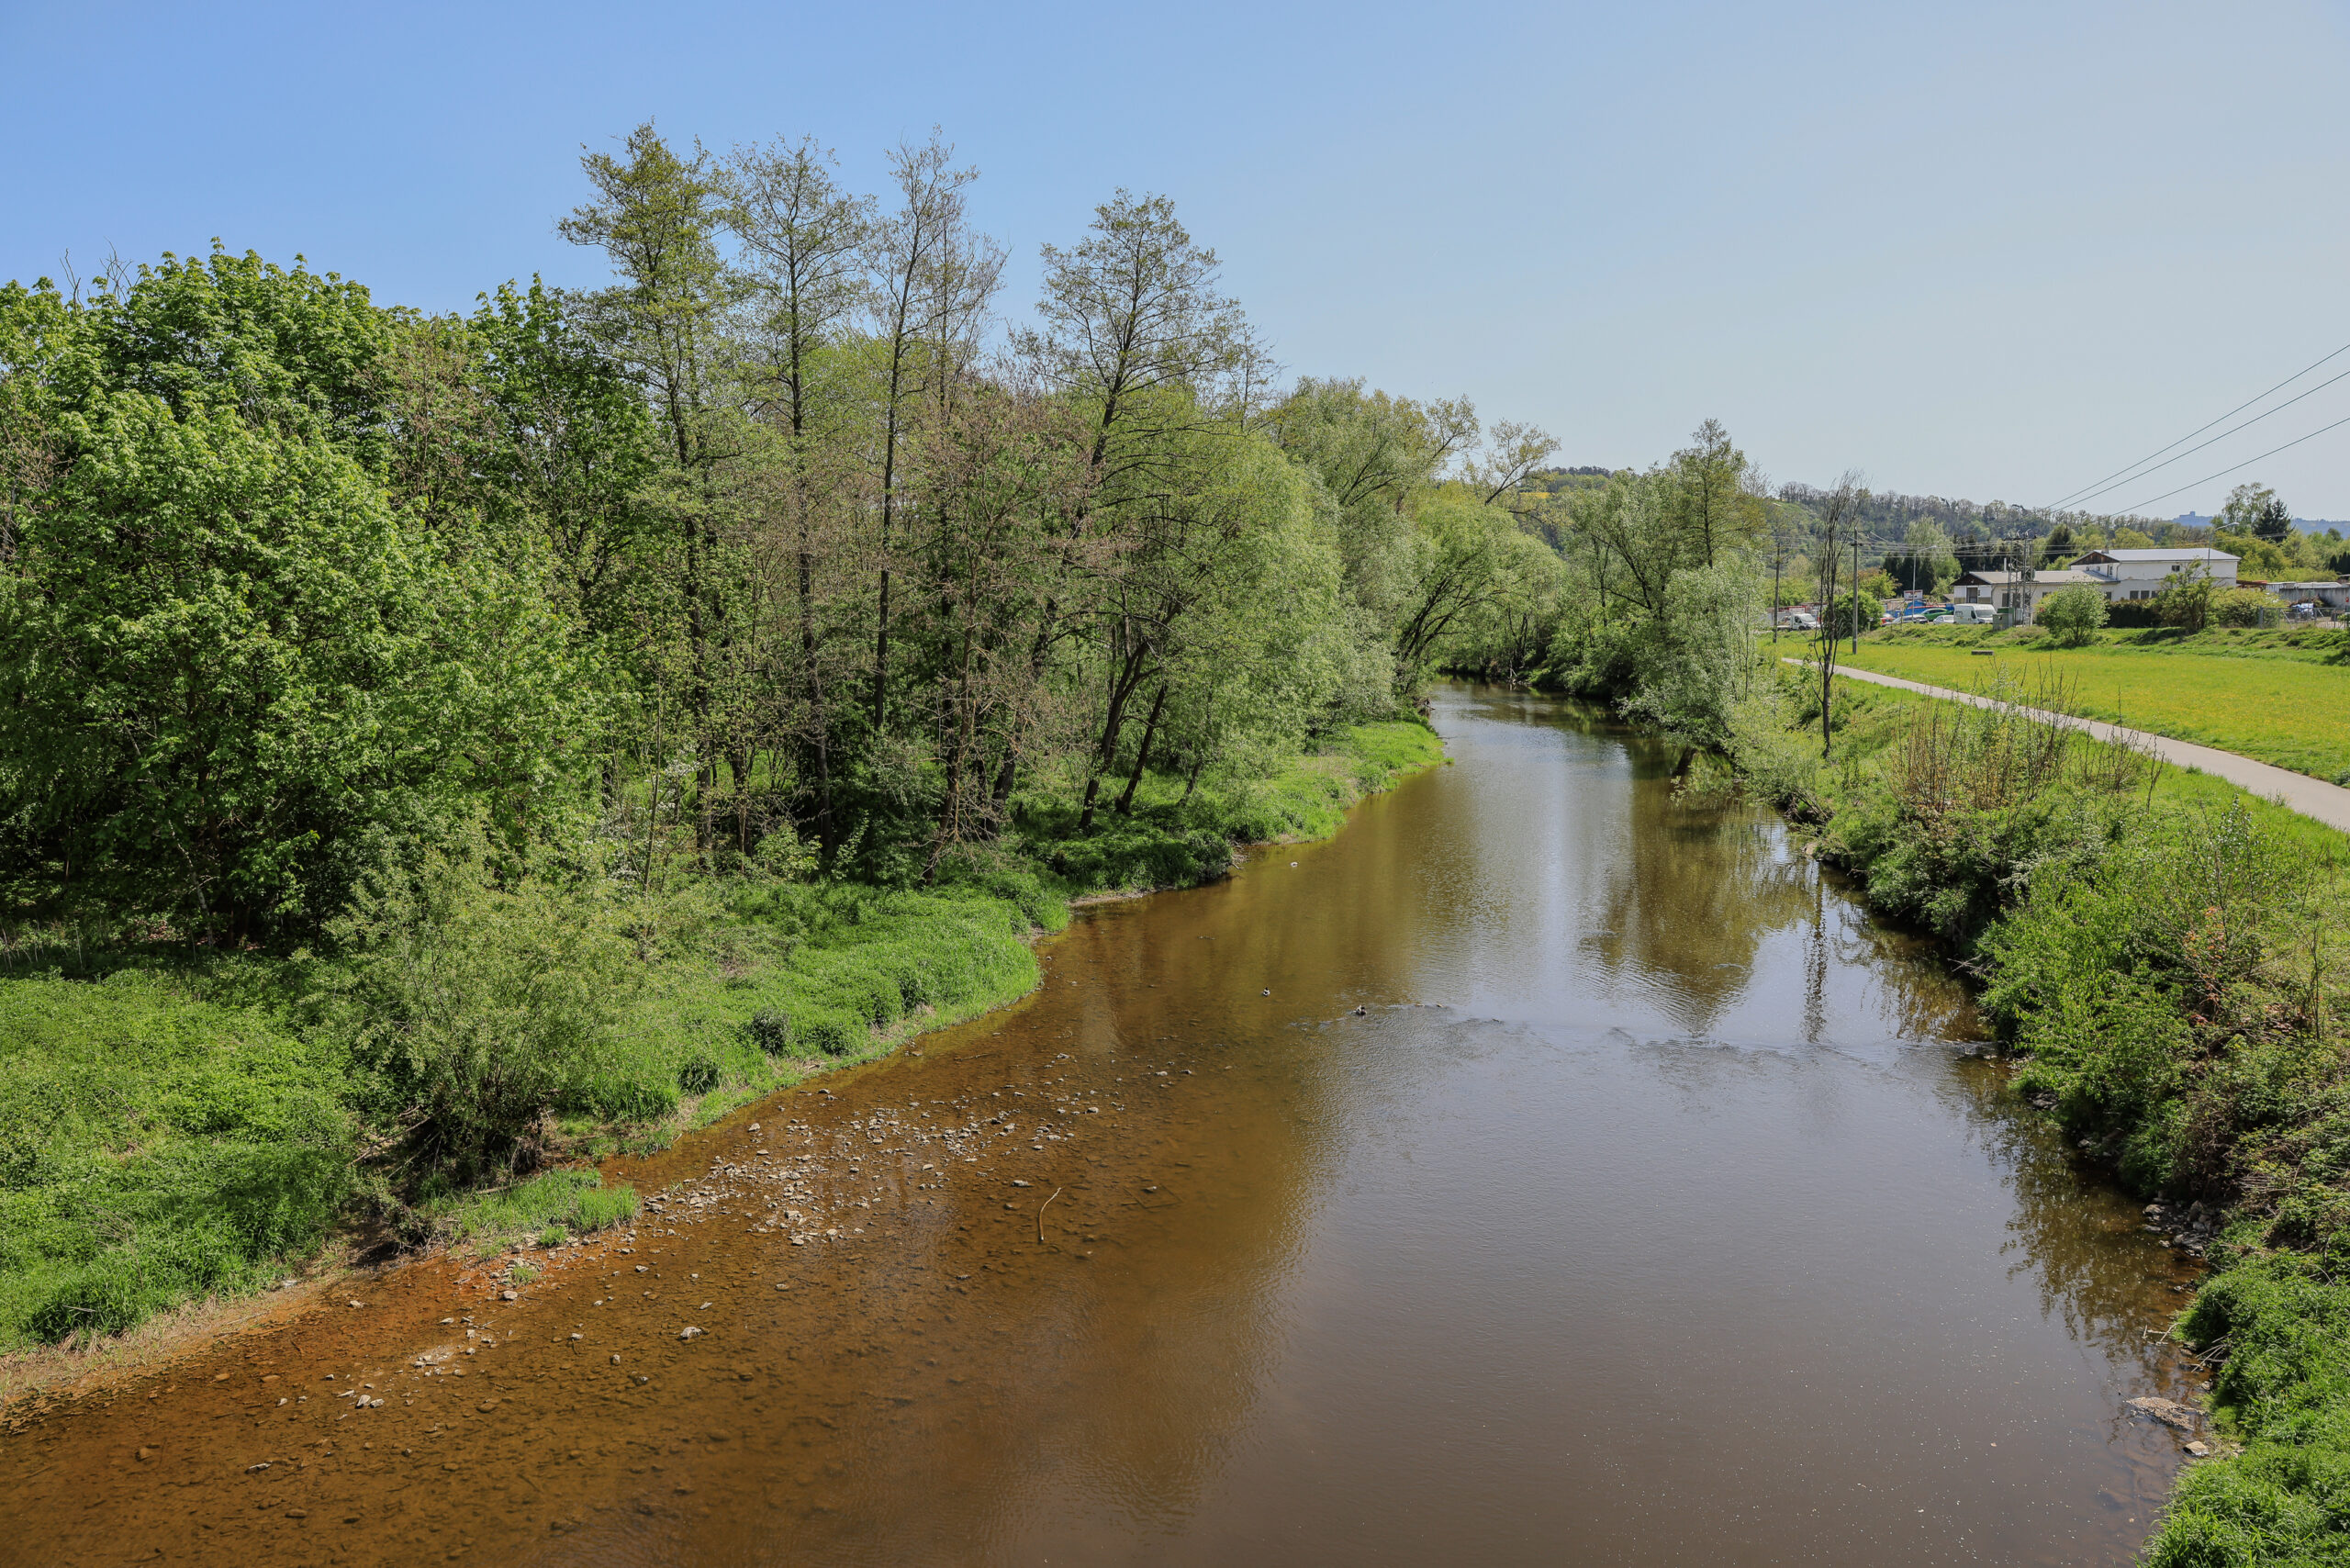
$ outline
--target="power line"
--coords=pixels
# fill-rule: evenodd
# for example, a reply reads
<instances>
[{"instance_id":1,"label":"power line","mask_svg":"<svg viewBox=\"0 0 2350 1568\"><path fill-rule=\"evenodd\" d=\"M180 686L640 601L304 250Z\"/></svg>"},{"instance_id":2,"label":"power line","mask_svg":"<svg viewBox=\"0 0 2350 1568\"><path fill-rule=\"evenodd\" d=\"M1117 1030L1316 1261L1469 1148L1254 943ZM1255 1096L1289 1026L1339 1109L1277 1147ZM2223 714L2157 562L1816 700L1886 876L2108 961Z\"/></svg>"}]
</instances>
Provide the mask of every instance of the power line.
<instances>
[{"instance_id":1,"label":"power line","mask_svg":"<svg viewBox=\"0 0 2350 1568\"><path fill-rule=\"evenodd\" d=\"M2142 469L2132 476L2132 480L2143 479L2160 468L2165 467L2245 429L2342 380L2350 377L2350 371L2345 371L2225 431L2148 468ZM2078 498L2086 499L2108 489L2121 487L2118 483L2101 487Z\"/></svg>"},{"instance_id":2,"label":"power line","mask_svg":"<svg viewBox=\"0 0 2350 1568\"><path fill-rule=\"evenodd\" d=\"M2259 402L2275 392L2350 350L2350 343L2346 343L2313 364L2187 434L2089 486L2067 494L2042 510L2050 511L2076 498L2102 491L2110 482L2131 475L2146 464Z\"/></svg>"},{"instance_id":3,"label":"power line","mask_svg":"<svg viewBox=\"0 0 2350 1568\"><path fill-rule=\"evenodd\" d=\"M2183 493L2219 477L2231 474L2350 422L2349 416L2271 450L2177 488L2133 504L2127 510L2134 512L2140 508Z\"/></svg>"}]
</instances>

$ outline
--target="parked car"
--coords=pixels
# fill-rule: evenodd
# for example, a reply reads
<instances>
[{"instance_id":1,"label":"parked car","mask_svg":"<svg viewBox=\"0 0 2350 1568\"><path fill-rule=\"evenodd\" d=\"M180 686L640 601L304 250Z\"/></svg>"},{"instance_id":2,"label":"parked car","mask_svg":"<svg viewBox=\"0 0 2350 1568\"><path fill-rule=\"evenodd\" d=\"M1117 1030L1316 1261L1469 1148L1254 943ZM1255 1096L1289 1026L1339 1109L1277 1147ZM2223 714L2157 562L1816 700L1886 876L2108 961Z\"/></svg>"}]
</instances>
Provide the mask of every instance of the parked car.
<instances>
[{"instance_id":1,"label":"parked car","mask_svg":"<svg viewBox=\"0 0 2350 1568\"><path fill-rule=\"evenodd\" d=\"M1783 612L1780 622L1783 628L1804 631L1816 631L1819 625L1817 618L1807 610L1793 610Z\"/></svg>"}]
</instances>

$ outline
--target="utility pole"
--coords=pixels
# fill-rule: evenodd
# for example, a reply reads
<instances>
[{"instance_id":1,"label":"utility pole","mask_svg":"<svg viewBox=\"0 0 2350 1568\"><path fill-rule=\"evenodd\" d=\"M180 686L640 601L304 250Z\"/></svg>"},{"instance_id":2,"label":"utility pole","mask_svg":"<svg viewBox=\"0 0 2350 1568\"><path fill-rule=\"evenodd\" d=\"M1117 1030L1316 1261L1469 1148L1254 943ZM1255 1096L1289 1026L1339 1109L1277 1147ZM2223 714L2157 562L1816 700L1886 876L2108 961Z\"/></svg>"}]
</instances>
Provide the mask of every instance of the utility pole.
<instances>
[{"instance_id":1,"label":"utility pole","mask_svg":"<svg viewBox=\"0 0 2350 1568\"><path fill-rule=\"evenodd\" d=\"M1774 590L1770 610L1774 645L1778 643L1781 589L1781 577L1784 562L1784 547L1774 532Z\"/></svg>"},{"instance_id":2,"label":"utility pole","mask_svg":"<svg viewBox=\"0 0 2350 1568\"><path fill-rule=\"evenodd\" d=\"M1856 522L1851 542L1851 565L1849 596L1852 600L1848 631L1852 651L1857 652L1861 618L1859 580L1861 566L1861 541Z\"/></svg>"}]
</instances>

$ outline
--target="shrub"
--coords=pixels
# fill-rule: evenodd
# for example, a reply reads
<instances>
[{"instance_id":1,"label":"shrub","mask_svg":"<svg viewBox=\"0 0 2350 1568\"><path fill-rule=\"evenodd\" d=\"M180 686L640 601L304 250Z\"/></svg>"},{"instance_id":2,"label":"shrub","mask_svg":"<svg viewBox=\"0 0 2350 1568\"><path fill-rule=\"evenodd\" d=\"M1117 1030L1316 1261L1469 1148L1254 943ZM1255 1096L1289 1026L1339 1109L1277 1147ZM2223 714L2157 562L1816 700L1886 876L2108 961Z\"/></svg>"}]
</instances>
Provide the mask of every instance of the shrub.
<instances>
[{"instance_id":1,"label":"shrub","mask_svg":"<svg viewBox=\"0 0 2350 1568\"><path fill-rule=\"evenodd\" d=\"M838 1057L848 1054L866 1033L861 1025L831 1014L804 1014L799 1032L800 1043L825 1055Z\"/></svg>"},{"instance_id":2,"label":"shrub","mask_svg":"<svg viewBox=\"0 0 2350 1568\"><path fill-rule=\"evenodd\" d=\"M2232 627L2255 627L2280 624L2285 608L2281 600L2264 590L2252 588L2234 588L2221 591L2212 596L2209 618L2212 624Z\"/></svg>"},{"instance_id":3,"label":"shrub","mask_svg":"<svg viewBox=\"0 0 2350 1568\"><path fill-rule=\"evenodd\" d=\"M2110 609L2106 595L2097 588L2082 585L2063 588L2049 596L2040 608L2036 619L2060 646L2073 647L2085 646L2095 641L2098 631L2107 623Z\"/></svg>"},{"instance_id":4,"label":"shrub","mask_svg":"<svg viewBox=\"0 0 2350 1568\"><path fill-rule=\"evenodd\" d=\"M327 1005L334 1025L400 1103L422 1114L416 1137L461 1168L505 1154L553 1109L586 1102L610 1103L618 1026L645 980L634 926L643 917L595 881L534 877L511 890L493 886L480 860L434 854L415 879L376 898L368 913L341 928L357 951L334 979Z\"/></svg>"},{"instance_id":5,"label":"shrub","mask_svg":"<svg viewBox=\"0 0 2350 1568\"><path fill-rule=\"evenodd\" d=\"M2218 589L2215 582L2199 568L2170 577L2151 601L2162 624L2191 633L2200 632L2208 622Z\"/></svg>"},{"instance_id":6,"label":"shrub","mask_svg":"<svg viewBox=\"0 0 2350 1568\"><path fill-rule=\"evenodd\" d=\"M772 1008L761 1008L744 1026L743 1032L748 1041L767 1055L779 1055L789 1047L791 1038L790 1020L785 1013Z\"/></svg>"}]
</instances>

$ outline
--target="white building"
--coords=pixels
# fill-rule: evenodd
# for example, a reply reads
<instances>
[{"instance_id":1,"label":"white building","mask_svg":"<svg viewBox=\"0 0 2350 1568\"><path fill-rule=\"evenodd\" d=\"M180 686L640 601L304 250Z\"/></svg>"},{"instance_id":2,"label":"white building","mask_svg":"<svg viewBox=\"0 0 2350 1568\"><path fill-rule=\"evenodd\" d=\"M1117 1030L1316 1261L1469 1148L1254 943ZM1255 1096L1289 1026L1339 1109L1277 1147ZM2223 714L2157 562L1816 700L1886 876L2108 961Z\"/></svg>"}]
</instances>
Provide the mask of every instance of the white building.
<instances>
[{"instance_id":1,"label":"white building","mask_svg":"<svg viewBox=\"0 0 2350 1568\"><path fill-rule=\"evenodd\" d=\"M1961 575L1951 587L1949 597L1958 605L1983 604L1998 610L2013 610L2017 624L2035 620L2041 602L2049 595L2063 588L2084 586L2106 588L2106 580L2082 569L2054 569L2029 573L1997 570L1970 571Z\"/></svg>"},{"instance_id":2,"label":"white building","mask_svg":"<svg viewBox=\"0 0 2350 1568\"><path fill-rule=\"evenodd\" d=\"M2185 573L2199 571L2224 589L2236 587L2238 556L2209 547L2093 550L2075 560L2073 566L2103 589L2109 601L2148 599L2156 596L2167 582Z\"/></svg>"}]
</instances>

